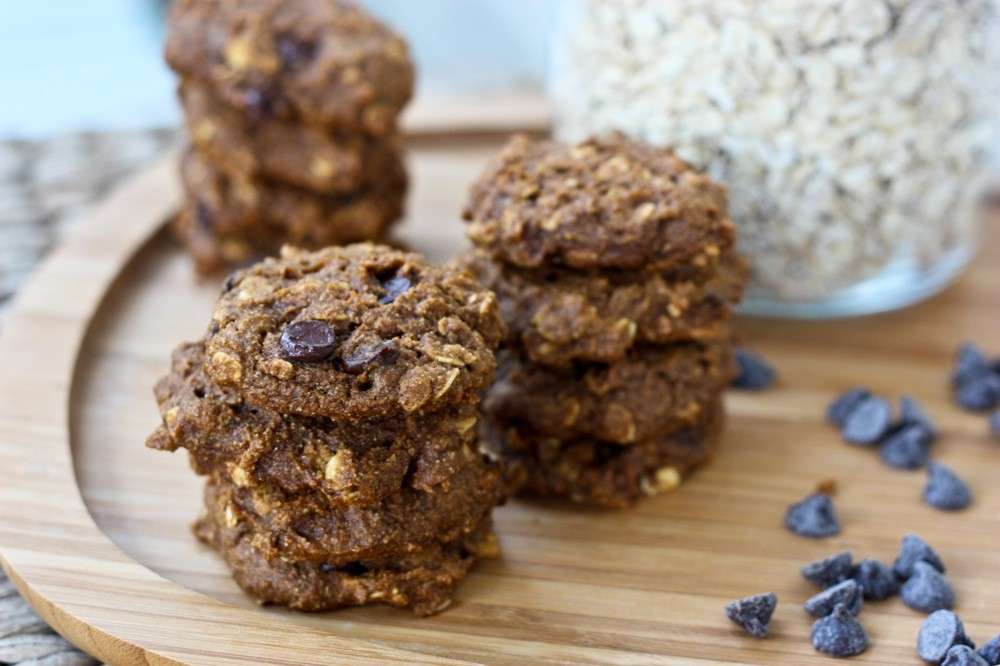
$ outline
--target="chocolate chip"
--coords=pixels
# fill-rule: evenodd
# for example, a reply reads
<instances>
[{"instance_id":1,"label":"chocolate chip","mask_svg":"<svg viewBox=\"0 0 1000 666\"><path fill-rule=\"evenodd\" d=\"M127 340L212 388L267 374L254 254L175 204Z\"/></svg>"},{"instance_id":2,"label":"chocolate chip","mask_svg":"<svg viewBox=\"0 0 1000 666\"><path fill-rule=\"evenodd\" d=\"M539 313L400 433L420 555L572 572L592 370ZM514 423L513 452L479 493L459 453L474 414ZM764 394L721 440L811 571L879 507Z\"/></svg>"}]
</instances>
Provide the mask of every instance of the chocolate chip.
<instances>
[{"instance_id":1,"label":"chocolate chip","mask_svg":"<svg viewBox=\"0 0 1000 666\"><path fill-rule=\"evenodd\" d=\"M241 97L244 108L249 118L253 121L259 121L269 119L273 114L273 107L271 95L267 91L255 87L251 87L243 91Z\"/></svg>"},{"instance_id":2,"label":"chocolate chip","mask_svg":"<svg viewBox=\"0 0 1000 666\"><path fill-rule=\"evenodd\" d=\"M195 220L199 227L207 231L211 231L214 226L214 216L210 209L199 197L195 202Z\"/></svg>"},{"instance_id":3,"label":"chocolate chip","mask_svg":"<svg viewBox=\"0 0 1000 666\"><path fill-rule=\"evenodd\" d=\"M298 361L315 362L326 360L331 356L335 348L336 342L335 332L332 326L326 322L317 320L300 320L286 326L281 336L280 342L286 359Z\"/></svg>"},{"instance_id":4,"label":"chocolate chip","mask_svg":"<svg viewBox=\"0 0 1000 666\"><path fill-rule=\"evenodd\" d=\"M852 578L862 588L865 600L879 601L887 599L895 595L899 590L899 584L892 569L888 565L873 559L866 559L857 564L851 573Z\"/></svg>"},{"instance_id":5,"label":"chocolate chip","mask_svg":"<svg viewBox=\"0 0 1000 666\"><path fill-rule=\"evenodd\" d=\"M986 661L991 666L996 666L1000 665L1000 635L998 635L980 647L978 652Z\"/></svg>"},{"instance_id":6,"label":"chocolate chip","mask_svg":"<svg viewBox=\"0 0 1000 666\"><path fill-rule=\"evenodd\" d=\"M908 534L903 537L899 554L893 566L893 570L897 577L903 580L907 579L912 575L915 564L921 561L926 562L942 573L946 571L944 563L934 549L921 538L914 534Z\"/></svg>"},{"instance_id":7,"label":"chocolate chip","mask_svg":"<svg viewBox=\"0 0 1000 666\"><path fill-rule=\"evenodd\" d=\"M854 580L846 580L815 595L805 602L804 607L805 611L814 617L824 617L832 613L835 607L841 604L845 606L851 614L856 616L860 613L863 603L863 590Z\"/></svg>"},{"instance_id":8,"label":"chocolate chip","mask_svg":"<svg viewBox=\"0 0 1000 666\"><path fill-rule=\"evenodd\" d=\"M900 398L900 425L904 426L911 425L917 425L922 427L930 434L932 438L936 438L938 431L936 425L924 409L921 404L911 397L905 395Z\"/></svg>"},{"instance_id":9,"label":"chocolate chip","mask_svg":"<svg viewBox=\"0 0 1000 666\"><path fill-rule=\"evenodd\" d=\"M731 387L747 390L762 390L770 387L776 381L776 372L768 362L761 356L744 349L736 348L733 353L739 370L731 383Z\"/></svg>"},{"instance_id":10,"label":"chocolate chip","mask_svg":"<svg viewBox=\"0 0 1000 666\"><path fill-rule=\"evenodd\" d=\"M838 396L828 407L826 415L827 421L839 428L843 428L846 422L847 418L860 403L872 395L870 391L859 387L855 387Z\"/></svg>"},{"instance_id":11,"label":"chocolate chip","mask_svg":"<svg viewBox=\"0 0 1000 666\"><path fill-rule=\"evenodd\" d=\"M222 291L223 294L230 292L236 285L239 281L239 277L238 273L231 273L226 279L223 284Z\"/></svg>"},{"instance_id":12,"label":"chocolate chip","mask_svg":"<svg viewBox=\"0 0 1000 666\"><path fill-rule=\"evenodd\" d=\"M848 551L844 551L824 559L813 562L802 567L801 574L806 580L818 586L825 588L838 584L849 577L852 569L852 554Z\"/></svg>"},{"instance_id":13,"label":"chocolate chip","mask_svg":"<svg viewBox=\"0 0 1000 666\"><path fill-rule=\"evenodd\" d=\"M879 441L888 430L891 424L892 412L891 405L885 399L875 396L870 396L861 400L850 412L846 418L841 433L842 438L849 443L861 445L872 445Z\"/></svg>"},{"instance_id":14,"label":"chocolate chip","mask_svg":"<svg viewBox=\"0 0 1000 666\"><path fill-rule=\"evenodd\" d=\"M728 618L733 622L739 625L748 633L757 638L765 638L768 633L769 623L777 604L777 598L774 592L747 597L733 602L727 605L725 611Z\"/></svg>"},{"instance_id":15,"label":"chocolate chip","mask_svg":"<svg viewBox=\"0 0 1000 666\"><path fill-rule=\"evenodd\" d=\"M892 432L883 440L880 450L880 456L887 465L900 469L917 469L923 467L929 458L933 436L922 424L907 424Z\"/></svg>"},{"instance_id":16,"label":"chocolate chip","mask_svg":"<svg viewBox=\"0 0 1000 666\"><path fill-rule=\"evenodd\" d=\"M944 659L950 649L958 644L972 647L972 643L966 635L963 623L955 613L949 610L939 610L930 614L923 623L919 632L917 642L917 651L920 658L929 663L938 664Z\"/></svg>"},{"instance_id":17,"label":"chocolate chip","mask_svg":"<svg viewBox=\"0 0 1000 666\"><path fill-rule=\"evenodd\" d=\"M342 360L345 371L351 374L361 374L373 361L380 360L387 364L392 364L398 357L399 351L395 341L389 340L361 345L351 352L343 356Z\"/></svg>"},{"instance_id":18,"label":"chocolate chip","mask_svg":"<svg viewBox=\"0 0 1000 666\"><path fill-rule=\"evenodd\" d=\"M941 666L991 666L984 658L975 652L969 646L960 645L951 648L945 658L941 663Z\"/></svg>"},{"instance_id":19,"label":"chocolate chip","mask_svg":"<svg viewBox=\"0 0 1000 666\"><path fill-rule=\"evenodd\" d=\"M812 494L799 503L791 505L786 512L785 524L788 529L797 535L813 538L827 537L839 534L840 528L832 501L828 496L821 494Z\"/></svg>"},{"instance_id":20,"label":"chocolate chip","mask_svg":"<svg viewBox=\"0 0 1000 666\"><path fill-rule=\"evenodd\" d=\"M383 282L382 286L386 293L378 299L380 304L389 304L395 301L401 295L410 289L412 285L409 279L403 276L396 275Z\"/></svg>"},{"instance_id":21,"label":"chocolate chip","mask_svg":"<svg viewBox=\"0 0 1000 666\"><path fill-rule=\"evenodd\" d=\"M369 571L369 568L359 561L355 561L348 563L342 567L342 570L350 576L359 576L363 575Z\"/></svg>"},{"instance_id":22,"label":"chocolate chip","mask_svg":"<svg viewBox=\"0 0 1000 666\"><path fill-rule=\"evenodd\" d=\"M860 622L855 618L845 606L842 604L835 607L834 611L829 615L816 621L812 628L811 637L812 645L818 652L836 657L851 657L862 653L867 649L869 642L867 634Z\"/></svg>"},{"instance_id":23,"label":"chocolate chip","mask_svg":"<svg viewBox=\"0 0 1000 666\"><path fill-rule=\"evenodd\" d=\"M314 43L304 41L290 35L281 35L276 39L277 50L280 58L284 66L289 69L296 69L306 64L315 57L316 47Z\"/></svg>"},{"instance_id":24,"label":"chocolate chip","mask_svg":"<svg viewBox=\"0 0 1000 666\"><path fill-rule=\"evenodd\" d=\"M935 508L949 511L965 509L972 503L973 498L972 493L967 484L962 480L949 468L939 463L930 463L927 471L928 477L923 493L923 497L926 503Z\"/></svg>"},{"instance_id":25,"label":"chocolate chip","mask_svg":"<svg viewBox=\"0 0 1000 666\"><path fill-rule=\"evenodd\" d=\"M954 386L959 386L966 383L970 380L991 374L993 370L986 356L978 346L970 342L965 342L956 350L951 380Z\"/></svg>"},{"instance_id":26,"label":"chocolate chip","mask_svg":"<svg viewBox=\"0 0 1000 666\"><path fill-rule=\"evenodd\" d=\"M955 603L955 595L951 586L942 574L930 564L920 561L914 565L912 575L903 585L901 591L901 597L905 604L912 609L926 613L931 613L938 610L953 608Z\"/></svg>"},{"instance_id":27,"label":"chocolate chip","mask_svg":"<svg viewBox=\"0 0 1000 666\"><path fill-rule=\"evenodd\" d=\"M991 373L969 379L957 387L954 394L955 403L965 410L978 412L993 409L1000 405L1000 376Z\"/></svg>"},{"instance_id":28,"label":"chocolate chip","mask_svg":"<svg viewBox=\"0 0 1000 666\"><path fill-rule=\"evenodd\" d=\"M331 573L336 571L336 567L328 563L321 563L319 566L320 571L323 573Z\"/></svg>"}]
</instances>

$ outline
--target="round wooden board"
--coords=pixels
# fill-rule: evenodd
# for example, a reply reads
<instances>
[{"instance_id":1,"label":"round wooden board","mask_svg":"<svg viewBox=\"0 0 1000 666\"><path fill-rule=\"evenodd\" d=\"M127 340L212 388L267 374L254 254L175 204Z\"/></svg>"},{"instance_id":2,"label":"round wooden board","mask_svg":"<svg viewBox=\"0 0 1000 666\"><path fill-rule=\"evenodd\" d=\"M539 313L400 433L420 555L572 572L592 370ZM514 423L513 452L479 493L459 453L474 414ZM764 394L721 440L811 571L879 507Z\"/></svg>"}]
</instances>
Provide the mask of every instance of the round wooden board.
<instances>
[{"instance_id":1,"label":"round wooden board","mask_svg":"<svg viewBox=\"0 0 1000 666\"><path fill-rule=\"evenodd\" d=\"M933 543L946 559L968 630L978 641L1000 632L1000 488L1000 447L987 439L984 419L960 413L948 401L946 379L951 351L958 340L971 337L1000 350L1000 249L992 235L972 275L923 307L879 317L830 323L740 321L743 338L772 359L781 372L781 386L767 393L729 395L730 420L717 461L670 495L648 500L629 512L588 511L557 503L515 501L496 512L503 558L478 564L449 610L428 620L382 606L313 615L257 607L233 584L220 560L193 539L187 527L200 508L200 484L183 457L145 450L142 441L158 420L150 388L167 367L172 346L204 331L219 284L194 281L186 257L158 230L179 199L172 157L124 187L73 233L25 290L0 339L0 466L0 546L5 568L38 611L69 639L108 663L286 664L351 663L512 663L827 664L809 645L810 622L800 605L813 591L797 574L801 564L841 549L891 562L902 534L915 530ZM872 452L844 446L821 417L834 392L859 382L893 396L904 390L924 401L944 430L936 455L967 477L978 493L976 506L960 515L937 513L920 502L922 474L889 471ZM415 186L401 240L439 261L459 251L464 243L457 215L467 185L498 145L497 138L415 140L411 157ZM918 664L913 645L922 617L896 601L868 605L862 615L874 647L854 664ZM836 479L844 535L822 542L793 537L781 527L784 509L826 479ZM721 612L728 599L771 590L781 598L770 640L754 641L731 626Z\"/></svg>"}]
</instances>

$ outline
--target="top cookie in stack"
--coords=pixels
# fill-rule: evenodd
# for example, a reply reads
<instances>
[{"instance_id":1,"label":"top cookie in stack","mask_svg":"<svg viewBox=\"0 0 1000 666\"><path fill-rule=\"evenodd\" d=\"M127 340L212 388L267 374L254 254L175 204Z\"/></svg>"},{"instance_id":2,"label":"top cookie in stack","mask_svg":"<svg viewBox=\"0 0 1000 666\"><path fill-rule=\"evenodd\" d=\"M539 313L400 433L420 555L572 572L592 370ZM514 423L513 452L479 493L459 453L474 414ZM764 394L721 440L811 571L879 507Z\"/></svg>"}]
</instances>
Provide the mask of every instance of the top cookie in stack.
<instances>
[{"instance_id":1,"label":"top cookie in stack","mask_svg":"<svg viewBox=\"0 0 1000 666\"><path fill-rule=\"evenodd\" d=\"M723 419L721 396L732 374L729 319L746 281L746 266L733 249L734 235L723 188L670 153L617 135L572 146L516 136L473 186L464 215L475 250L466 262L497 295L510 334L497 377L485 400L493 444L511 464L512 483L528 491L566 496L578 502L624 507L641 496L675 488L686 471L708 459Z\"/></svg>"},{"instance_id":2,"label":"top cookie in stack","mask_svg":"<svg viewBox=\"0 0 1000 666\"><path fill-rule=\"evenodd\" d=\"M191 252L201 273L277 252L284 241L312 248L382 237L389 225L401 215L407 185L396 120L413 93L414 72L404 40L352 3L339 0L177 0L170 12L166 62L181 76L179 92L192 145L181 164L187 201L174 227Z\"/></svg>"},{"instance_id":3,"label":"top cookie in stack","mask_svg":"<svg viewBox=\"0 0 1000 666\"><path fill-rule=\"evenodd\" d=\"M477 427L479 393L493 379L495 351L503 332L495 297L455 266L433 267L418 256L366 243L311 252L285 249L280 256L235 273L226 283L204 340L177 348L170 373L155 388L163 422L146 444L160 450L187 449L195 472L207 476L204 517L195 525L198 536L221 552L241 587L261 600L310 611L376 602L409 608L422 615L441 610L477 556L497 554L490 523L491 510L501 497L498 465L478 452Z\"/></svg>"}]
</instances>

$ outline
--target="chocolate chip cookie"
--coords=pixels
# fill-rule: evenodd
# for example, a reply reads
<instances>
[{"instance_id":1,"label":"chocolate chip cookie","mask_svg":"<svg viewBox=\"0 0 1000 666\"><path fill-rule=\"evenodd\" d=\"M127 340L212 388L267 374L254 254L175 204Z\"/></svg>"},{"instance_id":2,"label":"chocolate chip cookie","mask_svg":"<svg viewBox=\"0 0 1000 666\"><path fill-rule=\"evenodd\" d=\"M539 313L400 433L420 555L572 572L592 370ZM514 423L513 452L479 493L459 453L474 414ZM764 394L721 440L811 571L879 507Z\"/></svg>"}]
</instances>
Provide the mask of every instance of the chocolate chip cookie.
<instances>
[{"instance_id":1,"label":"chocolate chip cookie","mask_svg":"<svg viewBox=\"0 0 1000 666\"><path fill-rule=\"evenodd\" d=\"M312 252L285 249L280 256L234 274L226 283L206 339L206 374L220 386L239 390L248 404L287 414L322 417L335 421L393 417L477 401L477 392L491 381L495 366L494 351L504 333L495 296L481 287L467 272L455 266L433 267L418 256L367 243Z\"/></svg>"},{"instance_id":2,"label":"chocolate chip cookie","mask_svg":"<svg viewBox=\"0 0 1000 666\"><path fill-rule=\"evenodd\" d=\"M197 82L187 81L180 86L180 96L191 142L205 156L220 167L230 172L273 179L322 193L351 192L376 181L388 170L399 171L400 149L398 139L388 137L377 140L355 133L287 122L273 118L247 115L216 100L207 87Z\"/></svg>"},{"instance_id":3,"label":"chocolate chip cookie","mask_svg":"<svg viewBox=\"0 0 1000 666\"><path fill-rule=\"evenodd\" d=\"M724 257L714 271L702 277L638 271L574 271L557 268L521 269L493 262L484 252L474 252L463 257L463 261L483 284L497 294L502 316L508 327L511 344L522 349L530 360L541 365L560 367L579 361L612 363L622 359L635 344L650 343L662 344L691 341L721 341L729 336L729 321L733 306L741 297L747 273L746 263L734 254Z\"/></svg>"},{"instance_id":4,"label":"chocolate chip cookie","mask_svg":"<svg viewBox=\"0 0 1000 666\"><path fill-rule=\"evenodd\" d=\"M589 439L559 440L528 435L513 426L502 429L486 429L488 444L496 456L506 460L506 480L509 486L508 492L532 495L549 495L565 497L574 502L610 508L626 508L641 498L675 490L689 472L709 461L714 454L718 437L724 423L724 411L719 401L707 406L699 420L684 429L625 446Z\"/></svg>"},{"instance_id":5,"label":"chocolate chip cookie","mask_svg":"<svg viewBox=\"0 0 1000 666\"><path fill-rule=\"evenodd\" d=\"M463 216L468 223L467 232L473 243L499 261L523 268L623 269L649 271L712 269L732 245L734 230L728 214L725 189L668 151L615 135L603 140L595 139L573 146L519 136L511 141L473 186Z\"/></svg>"},{"instance_id":6,"label":"chocolate chip cookie","mask_svg":"<svg viewBox=\"0 0 1000 666\"><path fill-rule=\"evenodd\" d=\"M177 0L170 11L166 55L167 63L186 79L202 81L213 89L226 104L249 116L269 116L301 120L308 124L351 129L380 137L393 132L397 115L413 94L414 74L406 43L395 33L354 4L340 0Z\"/></svg>"},{"instance_id":7,"label":"chocolate chip cookie","mask_svg":"<svg viewBox=\"0 0 1000 666\"><path fill-rule=\"evenodd\" d=\"M689 343L662 347L634 346L623 360L610 364L578 364L566 369L548 368L534 364L516 352L502 352L497 380L488 390L483 403L485 413L502 429L509 425L516 425L534 436L564 439L587 437L618 444L632 444L674 432L698 422L729 382L733 369L728 343L704 344Z\"/></svg>"}]
</instances>

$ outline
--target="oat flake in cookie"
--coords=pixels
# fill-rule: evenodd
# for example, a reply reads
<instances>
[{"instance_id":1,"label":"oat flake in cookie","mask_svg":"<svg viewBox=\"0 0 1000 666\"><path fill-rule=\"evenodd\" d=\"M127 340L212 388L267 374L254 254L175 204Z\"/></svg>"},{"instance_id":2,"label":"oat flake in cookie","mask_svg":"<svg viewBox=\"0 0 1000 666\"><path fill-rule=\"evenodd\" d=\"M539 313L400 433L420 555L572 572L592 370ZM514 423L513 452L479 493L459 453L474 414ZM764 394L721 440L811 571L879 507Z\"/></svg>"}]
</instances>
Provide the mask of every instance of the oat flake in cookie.
<instances>
[{"instance_id":1,"label":"oat flake in cookie","mask_svg":"<svg viewBox=\"0 0 1000 666\"><path fill-rule=\"evenodd\" d=\"M206 341L206 373L221 386L237 388L250 404L285 413L341 420L394 416L466 402L490 381L496 363L492 352L502 337L503 329L495 297L459 268L431 266L418 256L367 243L340 248L330 248L312 253L286 248L279 259L270 259L231 276L217 305ZM307 320L329 329L336 341L329 355L321 360L297 360L281 342L287 327ZM387 285L392 279L395 299L386 303ZM400 278L409 283L409 289L400 289Z\"/></svg>"},{"instance_id":2,"label":"oat flake in cookie","mask_svg":"<svg viewBox=\"0 0 1000 666\"><path fill-rule=\"evenodd\" d=\"M733 243L733 225L728 216L725 189L669 152L615 135L605 140L594 139L572 146L520 136L513 138L473 186L463 215L470 240L497 260L525 268L562 265L577 269L639 269L643 270L710 269Z\"/></svg>"},{"instance_id":3,"label":"oat flake in cookie","mask_svg":"<svg viewBox=\"0 0 1000 666\"><path fill-rule=\"evenodd\" d=\"M393 132L396 116L413 94L414 73L405 42L394 32L350 2L339 0L178 0L172 7L165 55L171 67L186 77L202 80L213 87L228 104L249 114L271 114L319 125L335 125L379 136Z\"/></svg>"}]
</instances>

